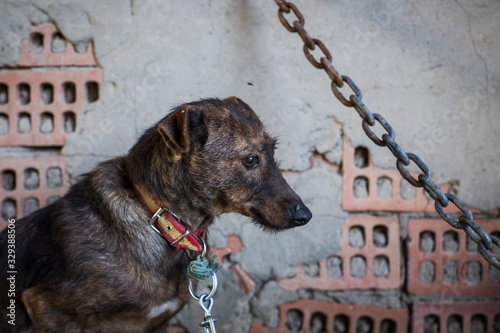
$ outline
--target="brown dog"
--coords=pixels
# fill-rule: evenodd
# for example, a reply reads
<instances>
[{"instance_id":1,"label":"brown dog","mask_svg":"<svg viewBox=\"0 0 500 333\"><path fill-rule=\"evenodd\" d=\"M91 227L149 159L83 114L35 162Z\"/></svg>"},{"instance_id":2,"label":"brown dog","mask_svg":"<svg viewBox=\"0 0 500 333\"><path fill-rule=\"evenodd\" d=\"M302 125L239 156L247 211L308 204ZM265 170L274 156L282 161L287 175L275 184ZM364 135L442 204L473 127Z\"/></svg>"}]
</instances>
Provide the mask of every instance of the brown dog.
<instances>
[{"instance_id":1,"label":"brown dog","mask_svg":"<svg viewBox=\"0 0 500 333\"><path fill-rule=\"evenodd\" d=\"M200 230L210 225L214 217L224 213L235 212L249 216L264 228L277 231L306 224L312 214L283 178L273 157L276 142L265 131L259 119L247 104L234 96L225 100L209 99L181 106L144 133L126 156L104 162L74 185L62 199L16 222L16 306L15 327L5 321L9 304L7 272L7 229L1 233L0 283L1 289L0 332L137 332L164 331L167 321L189 300L186 271L190 258L187 251L199 250ZM150 227L152 214L164 212L160 208L167 210L155 223L163 237Z\"/></svg>"}]
</instances>

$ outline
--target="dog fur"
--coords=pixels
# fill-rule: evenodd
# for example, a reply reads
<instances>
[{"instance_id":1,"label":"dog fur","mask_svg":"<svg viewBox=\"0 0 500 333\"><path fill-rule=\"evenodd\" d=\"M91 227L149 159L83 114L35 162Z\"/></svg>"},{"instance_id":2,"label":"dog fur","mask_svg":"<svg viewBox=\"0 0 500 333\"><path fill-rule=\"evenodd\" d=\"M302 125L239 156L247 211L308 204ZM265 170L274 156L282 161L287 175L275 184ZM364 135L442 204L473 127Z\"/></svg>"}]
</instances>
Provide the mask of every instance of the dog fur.
<instances>
[{"instance_id":1,"label":"dog fur","mask_svg":"<svg viewBox=\"0 0 500 333\"><path fill-rule=\"evenodd\" d=\"M0 262L0 298L0 332L163 332L169 320L189 299L186 272L190 259L186 250L176 250L149 226L150 218L134 193L133 184L139 185L152 195L156 196L166 209L173 212L191 230L209 226L215 217L224 213L234 212L248 216L266 230L277 231L305 224L310 220L312 214L283 178L274 159L276 140L267 134L260 120L247 104L234 96L223 100L209 99L182 105L144 133L126 155L102 163L71 187L66 195L54 203L16 222L16 327L5 323L9 301L7 294L7 229L0 234L1 257Z\"/></svg>"}]
</instances>

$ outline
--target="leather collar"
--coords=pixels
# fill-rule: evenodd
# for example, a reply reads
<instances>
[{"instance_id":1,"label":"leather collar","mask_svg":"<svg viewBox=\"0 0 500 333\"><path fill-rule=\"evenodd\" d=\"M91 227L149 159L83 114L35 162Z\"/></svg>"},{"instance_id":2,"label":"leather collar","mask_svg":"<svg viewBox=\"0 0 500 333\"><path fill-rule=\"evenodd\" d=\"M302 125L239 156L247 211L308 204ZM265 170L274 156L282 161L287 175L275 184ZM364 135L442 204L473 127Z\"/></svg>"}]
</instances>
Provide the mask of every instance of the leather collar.
<instances>
[{"instance_id":1,"label":"leather collar","mask_svg":"<svg viewBox=\"0 0 500 333\"><path fill-rule=\"evenodd\" d=\"M160 202L153 196L148 195L142 188L134 184L134 191L141 204L151 218L150 223L153 229L167 240L170 245L177 249L186 249L196 251L203 251L203 246L199 237L204 237L206 228L203 228L191 231L181 223L179 219L172 213L163 208Z\"/></svg>"}]
</instances>

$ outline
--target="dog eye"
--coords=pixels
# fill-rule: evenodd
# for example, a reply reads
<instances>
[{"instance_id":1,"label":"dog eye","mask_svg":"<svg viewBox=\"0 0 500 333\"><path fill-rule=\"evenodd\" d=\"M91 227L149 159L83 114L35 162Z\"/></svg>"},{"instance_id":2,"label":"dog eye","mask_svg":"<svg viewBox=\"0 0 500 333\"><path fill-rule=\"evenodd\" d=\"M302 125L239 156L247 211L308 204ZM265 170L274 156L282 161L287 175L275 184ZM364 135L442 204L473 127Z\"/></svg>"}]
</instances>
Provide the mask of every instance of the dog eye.
<instances>
[{"instance_id":1,"label":"dog eye","mask_svg":"<svg viewBox=\"0 0 500 333\"><path fill-rule=\"evenodd\" d=\"M248 169L252 169L256 168L259 164L259 160L257 156L253 155L249 155L242 160L244 166Z\"/></svg>"}]
</instances>

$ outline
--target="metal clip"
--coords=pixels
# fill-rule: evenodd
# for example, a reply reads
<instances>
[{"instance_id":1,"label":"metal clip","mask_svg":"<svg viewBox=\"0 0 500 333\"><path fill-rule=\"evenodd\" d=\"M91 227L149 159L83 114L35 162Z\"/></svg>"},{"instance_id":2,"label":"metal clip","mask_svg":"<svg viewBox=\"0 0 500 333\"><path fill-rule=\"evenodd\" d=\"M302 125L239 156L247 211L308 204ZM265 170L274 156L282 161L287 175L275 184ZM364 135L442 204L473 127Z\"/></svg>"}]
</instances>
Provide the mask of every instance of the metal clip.
<instances>
[{"instance_id":1,"label":"metal clip","mask_svg":"<svg viewBox=\"0 0 500 333\"><path fill-rule=\"evenodd\" d=\"M150 222L149 222L154 231L156 231L159 235L163 235L161 233L155 225L156 220L166 211L164 208L160 207L154 214L150 220Z\"/></svg>"},{"instance_id":2,"label":"metal clip","mask_svg":"<svg viewBox=\"0 0 500 333\"><path fill-rule=\"evenodd\" d=\"M213 306L214 300L213 298L217 290L218 286L217 276L216 276L215 272L212 272L212 286L211 291L207 294L205 293L198 296L195 292L193 288L193 284L191 280L189 280L189 291L191 295L198 303L204 312L204 319L199 325L204 328L204 333L216 333L215 323L216 319L212 317L211 312ZM201 256L205 256L207 250L205 241L202 238L203 246L203 251ZM205 306L204 302L208 302L208 307Z\"/></svg>"},{"instance_id":3,"label":"metal clip","mask_svg":"<svg viewBox=\"0 0 500 333\"><path fill-rule=\"evenodd\" d=\"M208 301L208 307L206 307L204 303L208 297L208 295L203 293L200 297L198 302L205 314L204 319L200 324L200 327L204 327L205 333L216 333L215 323L217 320L211 316L211 310L214 302L213 298L209 298Z\"/></svg>"}]
</instances>

